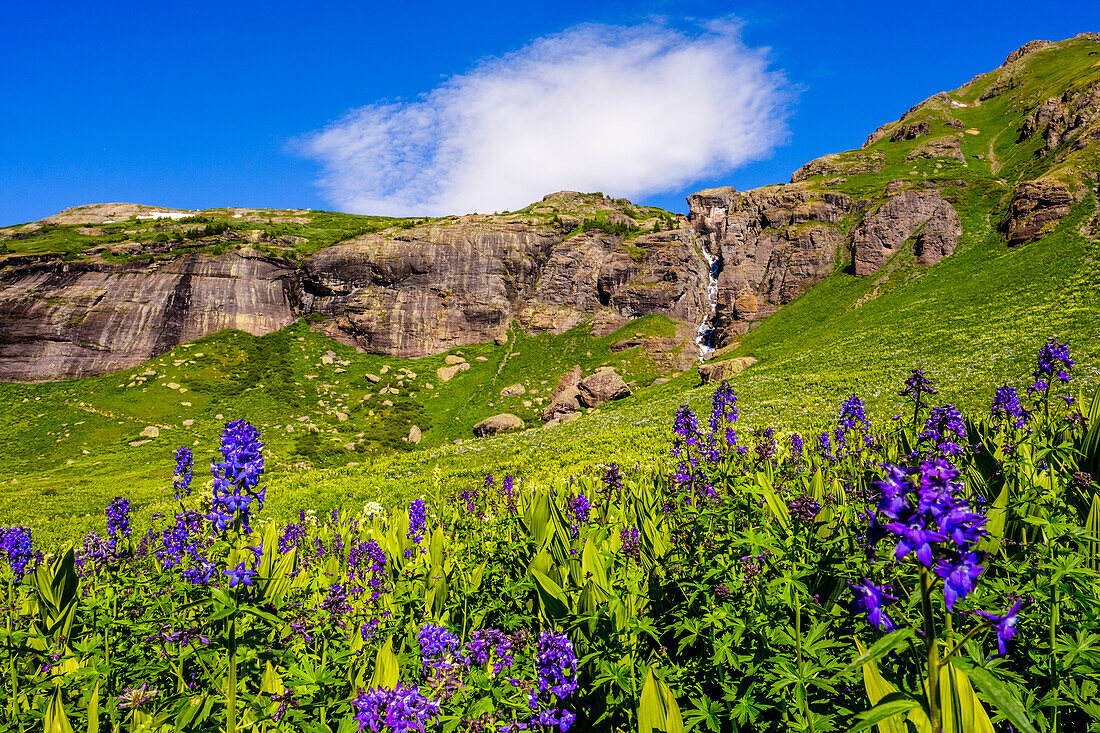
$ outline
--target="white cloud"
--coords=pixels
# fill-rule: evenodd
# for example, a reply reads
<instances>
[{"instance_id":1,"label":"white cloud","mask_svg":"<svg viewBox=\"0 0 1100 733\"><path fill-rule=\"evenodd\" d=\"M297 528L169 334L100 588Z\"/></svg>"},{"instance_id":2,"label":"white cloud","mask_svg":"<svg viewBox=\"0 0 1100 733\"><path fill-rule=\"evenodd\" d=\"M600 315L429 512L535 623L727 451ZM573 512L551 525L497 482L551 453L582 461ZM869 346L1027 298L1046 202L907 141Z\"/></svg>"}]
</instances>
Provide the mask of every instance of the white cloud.
<instances>
[{"instance_id":1,"label":"white cloud","mask_svg":"<svg viewBox=\"0 0 1100 733\"><path fill-rule=\"evenodd\" d=\"M713 21L683 32L658 22L632 27L583 25L535 41L512 54L486 60L411 102L377 103L362 107L299 141L300 153L321 163L320 185L334 205L345 211L393 215L434 215L516 209L560 189L595 191L634 198L674 190L702 177L718 175L765 155L785 140L789 88L781 72L770 70L766 50L748 48L740 41L737 21Z\"/></svg>"}]
</instances>

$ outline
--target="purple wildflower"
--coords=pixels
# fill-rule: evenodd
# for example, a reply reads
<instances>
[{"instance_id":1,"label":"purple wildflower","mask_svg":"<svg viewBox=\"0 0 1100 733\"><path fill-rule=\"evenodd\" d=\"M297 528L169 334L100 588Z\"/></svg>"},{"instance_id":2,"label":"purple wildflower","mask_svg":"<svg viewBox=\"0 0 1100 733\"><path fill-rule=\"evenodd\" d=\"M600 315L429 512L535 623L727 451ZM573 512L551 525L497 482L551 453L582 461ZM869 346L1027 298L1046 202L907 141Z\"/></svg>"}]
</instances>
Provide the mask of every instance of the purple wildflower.
<instances>
[{"instance_id":1,"label":"purple wildflower","mask_svg":"<svg viewBox=\"0 0 1100 733\"><path fill-rule=\"evenodd\" d=\"M108 521L108 534L110 538L109 542L113 551L119 538L129 537L131 533L130 506L128 499L124 497L116 497L108 504L106 512Z\"/></svg>"},{"instance_id":2,"label":"purple wildflower","mask_svg":"<svg viewBox=\"0 0 1100 733\"><path fill-rule=\"evenodd\" d=\"M1017 600L1004 615L998 615L982 611L975 612L990 622L996 633L999 653L1002 657L1006 652L1006 644L1015 637L1018 614L1021 608L1021 602Z\"/></svg>"},{"instance_id":3,"label":"purple wildflower","mask_svg":"<svg viewBox=\"0 0 1100 733\"><path fill-rule=\"evenodd\" d=\"M426 523L426 505L423 499L416 499L410 503L409 510L409 528L406 537L418 544L423 540Z\"/></svg>"},{"instance_id":4,"label":"purple wildflower","mask_svg":"<svg viewBox=\"0 0 1100 733\"><path fill-rule=\"evenodd\" d=\"M890 605L898 599L894 596L890 595L887 591L888 586L879 586L874 584L868 579L864 578L861 584L848 584L856 594L851 606L854 611L868 613L870 623L881 631L891 632L897 627L885 611L885 607Z\"/></svg>"},{"instance_id":5,"label":"purple wildflower","mask_svg":"<svg viewBox=\"0 0 1100 733\"><path fill-rule=\"evenodd\" d=\"M191 492L191 484L193 476L193 453L189 448L182 446L176 451L176 466L174 476L175 499L178 500L184 496L190 496Z\"/></svg>"},{"instance_id":6,"label":"purple wildflower","mask_svg":"<svg viewBox=\"0 0 1100 733\"><path fill-rule=\"evenodd\" d=\"M24 526L14 526L12 527L0 527L0 554L5 555L16 582L21 581L25 574L27 566L34 557L31 529Z\"/></svg>"},{"instance_id":7,"label":"purple wildflower","mask_svg":"<svg viewBox=\"0 0 1100 733\"><path fill-rule=\"evenodd\" d=\"M637 560L640 558L641 548L639 529L635 528L624 529L620 531L621 548L621 552L625 557Z\"/></svg>"}]
</instances>

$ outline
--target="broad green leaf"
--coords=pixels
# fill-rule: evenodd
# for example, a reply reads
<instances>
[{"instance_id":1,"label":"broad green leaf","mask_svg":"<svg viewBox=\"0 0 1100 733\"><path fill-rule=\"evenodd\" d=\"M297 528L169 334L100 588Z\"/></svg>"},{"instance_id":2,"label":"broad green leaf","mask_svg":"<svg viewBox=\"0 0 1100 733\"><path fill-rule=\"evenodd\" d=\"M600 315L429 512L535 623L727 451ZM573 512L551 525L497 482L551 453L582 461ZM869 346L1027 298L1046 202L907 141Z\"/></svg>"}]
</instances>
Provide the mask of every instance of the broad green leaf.
<instances>
[{"instance_id":1,"label":"broad green leaf","mask_svg":"<svg viewBox=\"0 0 1100 733\"><path fill-rule=\"evenodd\" d=\"M527 570L536 583L541 609L548 620L563 619L569 612L569 601L561 586L540 570L532 567Z\"/></svg>"},{"instance_id":2,"label":"broad green leaf","mask_svg":"<svg viewBox=\"0 0 1100 733\"><path fill-rule=\"evenodd\" d=\"M981 688L985 696L1008 722L1021 733L1039 733L1029 719L1020 701L1012 692L1007 685L998 679L990 671L977 667L969 669L969 675Z\"/></svg>"},{"instance_id":3,"label":"broad green leaf","mask_svg":"<svg viewBox=\"0 0 1100 733\"><path fill-rule=\"evenodd\" d=\"M639 733L651 733L658 731L665 733L683 733L683 722L675 696L666 683L655 676L651 667L647 674L639 700L638 717Z\"/></svg>"},{"instance_id":4,"label":"broad green leaf","mask_svg":"<svg viewBox=\"0 0 1100 733\"><path fill-rule=\"evenodd\" d=\"M873 726L878 725L880 733L886 733L886 731L905 731L905 727L902 721L902 715L915 708L920 708L920 702L897 691L886 694L871 710L859 714L860 721L849 733L856 733L869 729Z\"/></svg>"},{"instance_id":5,"label":"broad green leaf","mask_svg":"<svg viewBox=\"0 0 1100 733\"><path fill-rule=\"evenodd\" d=\"M392 649L393 637L389 637L380 647L376 656L374 671L371 678L370 687L377 689L381 688L392 689L396 687L399 679L399 665L398 660Z\"/></svg>"},{"instance_id":6,"label":"broad green leaf","mask_svg":"<svg viewBox=\"0 0 1100 733\"><path fill-rule=\"evenodd\" d=\"M74 733L65 711L62 699L62 689L56 686L53 697L46 710L43 720L45 733Z\"/></svg>"},{"instance_id":7,"label":"broad green leaf","mask_svg":"<svg viewBox=\"0 0 1100 733\"><path fill-rule=\"evenodd\" d=\"M995 733L988 716L975 694L967 675L951 662L940 668L940 692L942 719L943 733Z\"/></svg>"},{"instance_id":8,"label":"broad green leaf","mask_svg":"<svg viewBox=\"0 0 1100 733\"><path fill-rule=\"evenodd\" d=\"M87 733L98 733L99 729L99 681L97 680L90 695L87 710Z\"/></svg>"},{"instance_id":9,"label":"broad green leaf","mask_svg":"<svg viewBox=\"0 0 1100 733\"><path fill-rule=\"evenodd\" d=\"M1093 494L1090 509L1085 524L1085 530L1090 536L1088 543L1088 560L1090 568L1094 571L1100 572L1100 494Z\"/></svg>"},{"instance_id":10,"label":"broad green leaf","mask_svg":"<svg viewBox=\"0 0 1100 733\"><path fill-rule=\"evenodd\" d=\"M870 648L866 650L858 639L854 640L860 652L859 656L830 678L830 682L836 681L839 677L856 668L861 667L869 662L875 662L890 653L907 644L912 635L912 631L906 628L896 630L877 640Z\"/></svg>"}]
</instances>

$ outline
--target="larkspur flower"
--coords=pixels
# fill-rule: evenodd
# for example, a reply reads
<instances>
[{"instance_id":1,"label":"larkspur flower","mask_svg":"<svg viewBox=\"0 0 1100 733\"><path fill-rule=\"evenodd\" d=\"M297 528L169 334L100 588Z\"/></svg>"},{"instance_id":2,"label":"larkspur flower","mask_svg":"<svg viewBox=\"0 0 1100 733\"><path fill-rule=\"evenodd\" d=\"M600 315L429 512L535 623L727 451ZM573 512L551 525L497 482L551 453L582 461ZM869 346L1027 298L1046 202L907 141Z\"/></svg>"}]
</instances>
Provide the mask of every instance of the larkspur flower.
<instances>
[{"instance_id":1,"label":"larkspur flower","mask_svg":"<svg viewBox=\"0 0 1100 733\"><path fill-rule=\"evenodd\" d=\"M967 434L964 420L960 411L953 405L944 405L933 408L919 436L919 442L935 445L935 451L944 456L957 457L962 455L963 449L960 443L965 443Z\"/></svg>"},{"instance_id":2,"label":"larkspur flower","mask_svg":"<svg viewBox=\"0 0 1100 733\"><path fill-rule=\"evenodd\" d=\"M712 396L712 412L710 420L710 428L712 433L717 433L723 424L736 422L739 416L736 404L737 396L728 381L723 380Z\"/></svg>"},{"instance_id":3,"label":"larkspur flower","mask_svg":"<svg viewBox=\"0 0 1100 733\"><path fill-rule=\"evenodd\" d=\"M108 521L108 528L109 542L113 551L116 547L119 539L129 537L131 533L130 506L128 499L124 497L115 497L108 505L106 512Z\"/></svg>"},{"instance_id":4,"label":"larkspur flower","mask_svg":"<svg viewBox=\"0 0 1100 733\"><path fill-rule=\"evenodd\" d=\"M294 697L293 691L284 687L283 693L272 693L270 702L280 704L277 710L272 717L273 722L278 723L285 713L287 707L300 708L300 703Z\"/></svg>"},{"instance_id":5,"label":"larkspur flower","mask_svg":"<svg viewBox=\"0 0 1100 733\"><path fill-rule=\"evenodd\" d=\"M894 630L896 626L885 610L885 607L890 605L898 599L887 592L888 586L879 586L864 578L860 584L848 584L856 596L851 605L854 611L868 613L868 621L879 630L889 632Z\"/></svg>"},{"instance_id":6,"label":"larkspur flower","mask_svg":"<svg viewBox=\"0 0 1100 733\"><path fill-rule=\"evenodd\" d=\"M818 437L818 452L824 460L831 464L836 462L836 456L834 455L830 437L827 432L823 432Z\"/></svg>"},{"instance_id":7,"label":"larkspur flower","mask_svg":"<svg viewBox=\"0 0 1100 733\"><path fill-rule=\"evenodd\" d=\"M461 653L462 648L460 640L444 627L429 623L425 623L419 631L417 637L421 650L421 657L423 670L426 674L430 668L449 667L465 663L467 661Z\"/></svg>"},{"instance_id":8,"label":"larkspur flower","mask_svg":"<svg viewBox=\"0 0 1100 733\"><path fill-rule=\"evenodd\" d=\"M221 447L222 461L212 461L213 490L210 514L206 515L220 533L226 531L239 516L244 528L249 530L249 519L252 514L262 510L265 497L265 488L256 489L265 467L262 452L263 447L257 429L242 419L227 423L221 435Z\"/></svg>"},{"instance_id":9,"label":"larkspur flower","mask_svg":"<svg viewBox=\"0 0 1100 733\"><path fill-rule=\"evenodd\" d=\"M185 446L181 446L176 452L176 465L174 476L175 499L178 500L185 496L190 496L191 492L191 486L193 475L193 454L191 450Z\"/></svg>"},{"instance_id":10,"label":"larkspur flower","mask_svg":"<svg viewBox=\"0 0 1100 733\"><path fill-rule=\"evenodd\" d=\"M635 528L625 528L620 531L621 550L621 554L628 558L636 560L640 558L641 548L639 529Z\"/></svg>"},{"instance_id":11,"label":"larkspur flower","mask_svg":"<svg viewBox=\"0 0 1100 733\"><path fill-rule=\"evenodd\" d=\"M807 524L811 523L817 516L821 508L820 503L809 496L801 495L792 499L788 504L788 508L791 515L800 521Z\"/></svg>"},{"instance_id":12,"label":"larkspur flower","mask_svg":"<svg viewBox=\"0 0 1100 733\"><path fill-rule=\"evenodd\" d=\"M466 651L472 663L481 666L486 665L495 656L496 660L493 665L494 674L499 674L504 670L511 667L514 662L514 656L512 652L512 639L499 629L487 628L473 631L466 646Z\"/></svg>"},{"instance_id":13,"label":"larkspur flower","mask_svg":"<svg viewBox=\"0 0 1100 733\"><path fill-rule=\"evenodd\" d=\"M985 569L980 565L981 559L981 553L965 553L955 560L941 560L936 566L935 571L937 575L943 579L945 604L949 611L953 610L956 603L966 597L973 589L973 583L982 573Z\"/></svg>"},{"instance_id":14,"label":"larkspur flower","mask_svg":"<svg viewBox=\"0 0 1100 733\"><path fill-rule=\"evenodd\" d=\"M329 613L332 619L342 615L348 613L352 610L350 605L347 601L347 595L344 585L339 583L334 583L329 588L321 602L319 608Z\"/></svg>"},{"instance_id":15,"label":"larkspur flower","mask_svg":"<svg viewBox=\"0 0 1100 733\"><path fill-rule=\"evenodd\" d=\"M579 533L579 528L588 524L591 511L591 504L588 498L584 493L570 496L567 507L567 511L572 521L571 529L573 538L577 537Z\"/></svg>"},{"instance_id":16,"label":"larkspur flower","mask_svg":"<svg viewBox=\"0 0 1100 733\"><path fill-rule=\"evenodd\" d=\"M990 622L996 633L999 653L1002 656L1006 654L1006 644L1015 637L1017 632L1018 614L1021 608L1021 601L1018 600L1002 615L981 611L975 613Z\"/></svg>"},{"instance_id":17,"label":"larkspur flower","mask_svg":"<svg viewBox=\"0 0 1100 733\"><path fill-rule=\"evenodd\" d=\"M395 689L391 690L371 688L359 694L354 703L356 711L354 718L358 724L358 731L368 729L377 732L387 728L396 733L408 733L412 731L425 731L428 724L435 721L439 712L438 702L430 700L420 693L416 685L405 685L398 683Z\"/></svg>"},{"instance_id":18,"label":"larkspur flower","mask_svg":"<svg viewBox=\"0 0 1100 733\"><path fill-rule=\"evenodd\" d=\"M1052 335L1040 350L1037 362L1037 367L1033 374L1034 382L1028 389L1029 394L1037 392L1047 392L1051 389L1053 380L1057 379L1063 383L1069 383L1071 379L1069 372L1074 366L1075 362L1070 355L1068 344L1058 343Z\"/></svg>"},{"instance_id":19,"label":"larkspur flower","mask_svg":"<svg viewBox=\"0 0 1100 733\"><path fill-rule=\"evenodd\" d=\"M411 502L409 508L409 528L406 537L418 544L423 540L426 523L426 505L423 499L416 499Z\"/></svg>"},{"instance_id":20,"label":"larkspur flower","mask_svg":"<svg viewBox=\"0 0 1100 733\"><path fill-rule=\"evenodd\" d=\"M916 404L917 409L925 409L929 406L921 400L924 395L934 395L939 393L925 374L925 369L922 367L913 371L905 381L905 388L897 394L903 397L913 397Z\"/></svg>"},{"instance_id":21,"label":"larkspur flower","mask_svg":"<svg viewBox=\"0 0 1100 733\"><path fill-rule=\"evenodd\" d=\"M621 494L624 486L622 473L620 467L616 464L611 464L607 466L602 475L601 480L605 489L609 496L618 498Z\"/></svg>"},{"instance_id":22,"label":"larkspur flower","mask_svg":"<svg viewBox=\"0 0 1100 733\"><path fill-rule=\"evenodd\" d=\"M16 582L21 581L25 575L27 567L35 555L33 547L31 530L27 527L22 526L0 527L0 554L5 555Z\"/></svg>"},{"instance_id":23,"label":"larkspur flower","mask_svg":"<svg viewBox=\"0 0 1100 733\"><path fill-rule=\"evenodd\" d=\"M802 437L799 433L793 433L790 437L791 459L791 463L795 466L797 471L801 471L804 463L804 441Z\"/></svg>"},{"instance_id":24,"label":"larkspur flower","mask_svg":"<svg viewBox=\"0 0 1100 733\"><path fill-rule=\"evenodd\" d=\"M1016 428L1021 429L1026 428L1032 414L1022 407L1016 388L1006 385L1002 385L996 389L991 412L992 417L1000 421L1011 421Z\"/></svg>"},{"instance_id":25,"label":"larkspur flower","mask_svg":"<svg viewBox=\"0 0 1100 733\"><path fill-rule=\"evenodd\" d=\"M243 561L234 568L223 571L223 574L229 578L228 587L234 588L241 584L248 586L253 586L252 578L256 575L255 571L248 568L246 561Z\"/></svg>"},{"instance_id":26,"label":"larkspur flower","mask_svg":"<svg viewBox=\"0 0 1100 733\"><path fill-rule=\"evenodd\" d=\"M838 419L839 426L844 432L855 430L866 432L870 427L866 414L866 409L864 401L856 395L851 395L842 405Z\"/></svg>"},{"instance_id":27,"label":"larkspur flower","mask_svg":"<svg viewBox=\"0 0 1100 733\"><path fill-rule=\"evenodd\" d=\"M554 631L545 631L540 634L538 642L536 664L538 675L537 691L540 696L551 692L559 701L567 698L577 690L578 684L576 679L577 669L577 660L572 643L564 634Z\"/></svg>"},{"instance_id":28,"label":"larkspur flower","mask_svg":"<svg viewBox=\"0 0 1100 733\"><path fill-rule=\"evenodd\" d=\"M131 687L125 688L122 694L118 696L118 708L123 709L138 709L140 706L156 697L160 692L156 689L150 689L147 683L143 683L138 687Z\"/></svg>"},{"instance_id":29,"label":"larkspur flower","mask_svg":"<svg viewBox=\"0 0 1100 733\"><path fill-rule=\"evenodd\" d=\"M673 430L676 436L673 443L673 455L679 457L681 446L698 446L700 439L696 416L687 405L682 405L678 410L674 421Z\"/></svg>"}]
</instances>

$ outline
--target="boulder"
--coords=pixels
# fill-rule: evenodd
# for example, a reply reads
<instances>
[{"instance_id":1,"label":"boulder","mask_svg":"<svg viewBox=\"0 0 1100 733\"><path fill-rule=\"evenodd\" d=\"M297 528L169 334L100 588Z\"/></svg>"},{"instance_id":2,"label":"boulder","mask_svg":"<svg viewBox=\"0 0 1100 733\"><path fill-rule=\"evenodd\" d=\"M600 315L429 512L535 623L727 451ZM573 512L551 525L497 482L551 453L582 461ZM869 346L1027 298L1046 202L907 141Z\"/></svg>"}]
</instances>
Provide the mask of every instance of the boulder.
<instances>
[{"instance_id":1,"label":"boulder","mask_svg":"<svg viewBox=\"0 0 1100 733\"><path fill-rule=\"evenodd\" d=\"M502 413L485 419L474 426L473 432L476 437L483 437L496 434L507 431L524 429L525 425L522 419L513 414L507 413Z\"/></svg>"},{"instance_id":2,"label":"boulder","mask_svg":"<svg viewBox=\"0 0 1100 733\"><path fill-rule=\"evenodd\" d=\"M445 358L445 364L450 365L460 364L466 361L465 358L457 355L447 355Z\"/></svg>"},{"instance_id":3,"label":"boulder","mask_svg":"<svg viewBox=\"0 0 1100 733\"><path fill-rule=\"evenodd\" d=\"M514 397L523 395L526 393L526 389L523 384L517 383L502 389L500 393L502 397Z\"/></svg>"},{"instance_id":4,"label":"boulder","mask_svg":"<svg viewBox=\"0 0 1100 733\"><path fill-rule=\"evenodd\" d=\"M550 398L549 403L543 410L542 416L543 420L551 420L580 409L579 392L578 386L581 380L582 372L580 366L576 366L562 375Z\"/></svg>"},{"instance_id":5,"label":"boulder","mask_svg":"<svg viewBox=\"0 0 1100 733\"><path fill-rule=\"evenodd\" d=\"M926 121L922 120L906 124L900 124L893 132L890 137L891 142L899 142L905 140L911 140L923 135L928 135L931 131L930 124Z\"/></svg>"},{"instance_id":6,"label":"boulder","mask_svg":"<svg viewBox=\"0 0 1100 733\"><path fill-rule=\"evenodd\" d=\"M582 406L589 407L595 407L608 401L623 398L631 394L630 388L612 367L601 367L596 373L582 380L578 385L579 399Z\"/></svg>"},{"instance_id":7,"label":"boulder","mask_svg":"<svg viewBox=\"0 0 1100 733\"><path fill-rule=\"evenodd\" d=\"M703 364L699 366L698 370L703 383L721 382L743 371L757 362L757 358L750 356L744 356L716 362Z\"/></svg>"},{"instance_id":8,"label":"boulder","mask_svg":"<svg viewBox=\"0 0 1100 733\"><path fill-rule=\"evenodd\" d=\"M407 439L408 443L417 444L422 440L422 431L418 426L414 424L410 428Z\"/></svg>"},{"instance_id":9,"label":"boulder","mask_svg":"<svg viewBox=\"0 0 1100 733\"><path fill-rule=\"evenodd\" d=\"M368 373L364 375L366 380L372 383L377 383L380 381L380 377L377 375Z\"/></svg>"},{"instance_id":10,"label":"boulder","mask_svg":"<svg viewBox=\"0 0 1100 733\"><path fill-rule=\"evenodd\" d=\"M147 426L140 432L140 437L147 438L157 438L159 435L159 428L155 426Z\"/></svg>"},{"instance_id":11,"label":"boulder","mask_svg":"<svg viewBox=\"0 0 1100 733\"><path fill-rule=\"evenodd\" d=\"M470 364L465 362L464 362L438 368L436 372L438 379L443 382L447 382L455 376L460 371L465 371L470 369Z\"/></svg>"}]
</instances>

